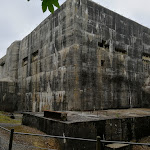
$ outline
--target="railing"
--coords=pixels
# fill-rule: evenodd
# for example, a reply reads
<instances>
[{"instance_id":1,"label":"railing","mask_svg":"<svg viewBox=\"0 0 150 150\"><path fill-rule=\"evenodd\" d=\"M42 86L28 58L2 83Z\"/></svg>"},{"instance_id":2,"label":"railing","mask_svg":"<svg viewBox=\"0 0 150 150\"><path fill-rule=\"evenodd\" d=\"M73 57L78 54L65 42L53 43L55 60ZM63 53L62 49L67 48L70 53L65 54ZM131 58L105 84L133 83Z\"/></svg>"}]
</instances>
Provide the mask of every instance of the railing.
<instances>
[{"instance_id":1,"label":"railing","mask_svg":"<svg viewBox=\"0 0 150 150\"><path fill-rule=\"evenodd\" d=\"M39 147L34 146L30 146L28 145L15 143L14 145L14 149L13 147L14 137L16 135L31 135L32 137L32 134L23 133L15 132L14 133L14 129L9 130L1 126L0 125L0 129L4 131L3 132L6 137L4 137L4 136L0 134L0 150L14 150L12 149L17 150L15 149L20 150L28 150L26 149L31 150L55 150L57 149L44 148L37 146ZM37 135L40 136L40 135L41 134ZM44 138L44 135L43 136Z\"/></svg>"},{"instance_id":2,"label":"railing","mask_svg":"<svg viewBox=\"0 0 150 150\"><path fill-rule=\"evenodd\" d=\"M104 144L108 144L113 143L122 144L135 145L139 145L150 146L150 143L137 143L133 142L117 141L113 141L101 140L99 135L98 137L97 135L97 139L91 139L77 138L73 137L59 136L50 135L36 134L26 133L18 132L14 132L14 129L9 130L1 126L0 125L0 129L1 129L7 132L8 133L10 133L9 148L9 150L12 150L13 139L14 135L22 135L33 136L53 138L67 140L65 139L73 140L84 141L91 142L95 142L96 144L96 150L102 150L104 148L103 145ZM51 150L53 149L39 147L31 146L26 149L33 148L31 149L46 150ZM6 150L3 147L2 148L0 144L0 148L3 150ZM19 147L19 145L22 146L22 144L17 144Z\"/></svg>"}]
</instances>

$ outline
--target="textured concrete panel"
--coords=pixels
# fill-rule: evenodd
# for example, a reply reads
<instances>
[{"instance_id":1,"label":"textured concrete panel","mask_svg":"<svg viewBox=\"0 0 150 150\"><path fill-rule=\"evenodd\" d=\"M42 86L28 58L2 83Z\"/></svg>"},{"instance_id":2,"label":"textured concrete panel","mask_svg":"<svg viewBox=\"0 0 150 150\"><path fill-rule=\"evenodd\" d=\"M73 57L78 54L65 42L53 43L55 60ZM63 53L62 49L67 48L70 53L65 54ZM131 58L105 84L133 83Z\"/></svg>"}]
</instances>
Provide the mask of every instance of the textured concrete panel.
<instances>
[{"instance_id":1,"label":"textured concrete panel","mask_svg":"<svg viewBox=\"0 0 150 150\"><path fill-rule=\"evenodd\" d=\"M119 108L146 107L150 106L149 98L150 94L150 29L111 11L89 0L67 0L63 5L39 25L28 35L20 41L16 41L8 48L6 56L0 59L0 81L12 81L16 83L17 87L16 95L20 95L21 97L18 103L18 110L25 111L61 110L93 110Z\"/></svg>"}]
</instances>

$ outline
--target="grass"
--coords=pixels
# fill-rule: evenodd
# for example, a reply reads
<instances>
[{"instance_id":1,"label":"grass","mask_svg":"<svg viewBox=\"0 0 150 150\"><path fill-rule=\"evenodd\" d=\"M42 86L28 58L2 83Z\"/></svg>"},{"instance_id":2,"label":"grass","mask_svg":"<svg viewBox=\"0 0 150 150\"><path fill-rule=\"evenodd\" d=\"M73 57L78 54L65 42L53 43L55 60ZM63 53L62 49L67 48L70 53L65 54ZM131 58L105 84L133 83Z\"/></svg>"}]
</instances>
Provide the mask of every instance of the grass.
<instances>
[{"instance_id":1,"label":"grass","mask_svg":"<svg viewBox=\"0 0 150 150\"><path fill-rule=\"evenodd\" d=\"M21 123L21 119L11 119L8 115L7 117L8 113L4 112L1 112L0 110L0 123L4 123L15 124L20 124Z\"/></svg>"},{"instance_id":2,"label":"grass","mask_svg":"<svg viewBox=\"0 0 150 150\"><path fill-rule=\"evenodd\" d=\"M59 150L60 149L59 145L59 141L58 143L57 139L52 138L48 138L36 136L22 135L15 135L14 137L14 141L16 141L20 143L20 144L23 143L25 144L25 142L28 146L32 146L37 147L38 150L38 147L43 148L47 148ZM30 133L35 134L43 134L41 135L46 134L36 129L26 126L22 125L17 125L19 126L7 127L8 130L9 128L9 130L13 128L15 131L16 132Z\"/></svg>"},{"instance_id":3,"label":"grass","mask_svg":"<svg viewBox=\"0 0 150 150\"><path fill-rule=\"evenodd\" d=\"M53 149L60 150L59 143L57 139L51 138L47 138L35 136L23 135L14 135L14 142L16 142L20 144L25 144L29 146L33 146L38 148L32 148L35 150L39 150L39 148L37 147L44 148L48 148ZM15 130L15 132L29 133L36 134L46 134L38 130L27 126L21 125L21 119L12 119L8 116L6 116L10 114L6 112L1 112L0 110L0 123L4 123L8 124L6 128L10 130L13 129ZM8 136L6 132L5 136L9 138L9 134Z\"/></svg>"}]
</instances>

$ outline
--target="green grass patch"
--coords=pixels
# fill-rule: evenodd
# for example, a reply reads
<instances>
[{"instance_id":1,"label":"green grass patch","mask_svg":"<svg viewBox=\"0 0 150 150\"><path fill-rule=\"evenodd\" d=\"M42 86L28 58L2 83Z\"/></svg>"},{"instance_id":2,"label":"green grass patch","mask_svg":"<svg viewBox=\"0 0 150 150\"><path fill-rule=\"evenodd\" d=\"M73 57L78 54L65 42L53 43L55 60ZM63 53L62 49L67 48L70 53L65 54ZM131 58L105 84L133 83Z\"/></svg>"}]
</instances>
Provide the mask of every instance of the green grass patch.
<instances>
[{"instance_id":1,"label":"green grass patch","mask_svg":"<svg viewBox=\"0 0 150 150\"><path fill-rule=\"evenodd\" d=\"M8 115L7 117L8 113L4 112L0 112L0 123L11 123L9 124L13 123L11 124L17 124L21 123L21 119L11 119Z\"/></svg>"}]
</instances>

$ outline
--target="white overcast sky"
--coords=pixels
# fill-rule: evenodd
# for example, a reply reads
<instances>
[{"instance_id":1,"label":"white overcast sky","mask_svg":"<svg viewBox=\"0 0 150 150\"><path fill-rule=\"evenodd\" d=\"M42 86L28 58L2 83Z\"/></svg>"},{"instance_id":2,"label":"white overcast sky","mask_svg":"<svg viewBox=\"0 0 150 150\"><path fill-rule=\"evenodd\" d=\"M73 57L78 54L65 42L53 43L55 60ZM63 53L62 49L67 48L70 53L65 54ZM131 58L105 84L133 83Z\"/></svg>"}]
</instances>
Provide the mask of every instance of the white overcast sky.
<instances>
[{"instance_id":1,"label":"white overcast sky","mask_svg":"<svg viewBox=\"0 0 150 150\"><path fill-rule=\"evenodd\" d=\"M27 0L3 0L2 2L1 0L0 11L0 58L6 54L7 47L14 41L16 40L20 40L30 33L36 26L50 14L49 12L43 13L41 9L41 0L30 0L30 2L27 2ZM150 28L150 7L149 9L150 4L150 0L92 0L94 1L105 7L110 9L120 14L137 22L145 26ZM61 4L66 0L59 0L59 3Z\"/></svg>"}]
</instances>

